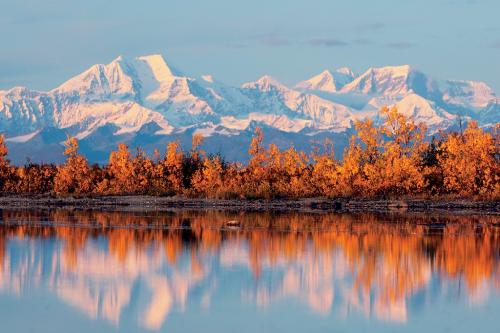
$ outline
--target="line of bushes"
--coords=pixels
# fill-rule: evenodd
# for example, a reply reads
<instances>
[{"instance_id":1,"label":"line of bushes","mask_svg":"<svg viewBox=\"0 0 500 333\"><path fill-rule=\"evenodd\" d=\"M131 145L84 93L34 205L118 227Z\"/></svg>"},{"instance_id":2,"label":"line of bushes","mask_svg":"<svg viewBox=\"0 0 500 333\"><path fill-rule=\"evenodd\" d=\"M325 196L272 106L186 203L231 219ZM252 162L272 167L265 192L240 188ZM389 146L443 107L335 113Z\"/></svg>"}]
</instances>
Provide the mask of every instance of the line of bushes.
<instances>
[{"instance_id":1,"label":"line of bushes","mask_svg":"<svg viewBox=\"0 0 500 333\"><path fill-rule=\"evenodd\" d=\"M71 195L76 196L103 195L178 195L192 197L223 198L282 198L327 197L387 198L402 197L457 198L496 200L500 199L500 181L499 124L490 133L479 128L476 122L470 122L463 131L437 134L430 141L426 139L426 127L399 113L395 108L382 108L381 113L385 120L384 124L377 126L370 120L355 122L356 133L345 150L342 161L333 155L333 142L327 141L309 154L293 149L281 150L275 145L263 146L263 132L258 127L249 148L250 161L246 164L225 161L219 156L208 155L199 148L203 138L197 134L193 136L192 150L186 152L181 149L178 142L169 142L163 157L157 150L151 158L139 149L133 155L124 143L109 155L109 164L102 166L89 164L86 158L78 153L78 140L70 136L65 143L66 162L60 165L28 163L19 167L11 165L7 158L8 152L4 138L0 135L0 189L2 193Z\"/></svg>"}]
</instances>

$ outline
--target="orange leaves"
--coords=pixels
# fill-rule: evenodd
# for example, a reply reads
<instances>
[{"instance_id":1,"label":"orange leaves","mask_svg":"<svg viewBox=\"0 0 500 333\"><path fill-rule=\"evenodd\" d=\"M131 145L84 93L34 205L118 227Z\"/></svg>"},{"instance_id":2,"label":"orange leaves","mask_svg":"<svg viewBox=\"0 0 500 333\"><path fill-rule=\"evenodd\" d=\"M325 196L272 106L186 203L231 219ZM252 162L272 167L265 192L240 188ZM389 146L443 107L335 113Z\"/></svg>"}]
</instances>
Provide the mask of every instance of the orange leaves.
<instances>
[{"instance_id":1,"label":"orange leaves","mask_svg":"<svg viewBox=\"0 0 500 333\"><path fill-rule=\"evenodd\" d=\"M393 141L395 145L399 148L400 154L407 156L413 154L418 154L422 147L420 146L425 136L426 129L424 124L416 124L413 120L398 112L396 107L390 108L385 107L381 109L381 115L385 117L385 121L384 125L381 129L381 133L385 135Z\"/></svg>"},{"instance_id":2,"label":"orange leaves","mask_svg":"<svg viewBox=\"0 0 500 333\"><path fill-rule=\"evenodd\" d=\"M444 177L444 191L451 193L455 193L460 196L464 197L473 196L481 196L496 199L500 198L500 170L499 161L495 158L498 154L498 148L492 135L485 132L477 126L477 122L471 122L466 129L463 134L454 133L447 135L441 146L441 150L437 157L440 166Z\"/></svg>"},{"instance_id":3,"label":"orange leaves","mask_svg":"<svg viewBox=\"0 0 500 333\"><path fill-rule=\"evenodd\" d=\"M37 194L50 193L54 188L54 179L57 173L57 168L53 165L41 164L43 165L34 164L30 163L22 167L17 168L7 183L7 190L10 192Z\"/></svg>"},{"instance_id":4,"label":"orange leaves","mask_svg":"<svg viewBox=\"0 0 500 333\"><path fill-rule=\"evenodd\" d=\"M2 134L0 134L0 165L6 162L6 157L8 153L8 149L5 143L5 136Z\"/></svg>"},{"instance_id":5,"label":"orange leaves","mask_svg":"<svg viewBox=\"0 0 500 333\"><path fill-rule=\"evenodd\" d=\"M90 193L93 186L90 170L86 158L78 154L78 143L76 138L68 137L65 143L66 148L65 153L68 157L66 161L63 165L57 167L57 173L54 180L54 191L60 195L73 194L78 195Z\"/></svg>"},{"instance_id":6,"label":"orange leaves","mask_svg":"<svg viewBox=\"0 0 500 333\"><path fill-rule=\"evenodd\" d=\"M111 152L109 159L109 163L106 169L106 179L104 183L101 183L99 187L101 192L105 194L127 194L132 193L136 190L135 185L135 174L134 166L128 146L122 143L118 145L118 150Z\"/></svg>"},{"instance_id":7,"label":"orange leaves","mask_svg":"<svg viewBox=\"0 0 500 333\"><path fill-rule=\"evenodd\" d=\"M363 161L367 163L374 163L379 157L382 144L381 129L374 127L372 120L369 119L364 121L356 121L355 126L357 133L357 138L362 145L363 152L362 157Z\"/></svg>"},{"instance_id":8,"label":"orange leaves","mask_svg":"<svg viewBox=\"0 0 500 333\"><path fill-rule=\"evenodd\" d=\"M254 136L252 139L248 153L254 160L256 158L263 153L264 149L262 146L264 137L262 129L258 126L255 130Z\"/></svg>"},{"instance_id":9,"label":"orange leaves","mask_svg":"<svg viewBox=\"0 0 500 333\"><path fill-rule=\"evenodd\" d=\"M11 166L7 158L8 150L5 144L5 139L3 135L0 135L0 191L11 193L28 193L32 194L47 193L51 192L54 188L54 178L57 170L55 166L44 164L36 164L29 162L24 166L20 167Z\"/></svg>"},{"instance_id":10,"label":"orange leaves","mask_svg":"<svg viewBox=\"0 0 500 333\"><path fill-rule=\"evenodd\" d=\"M421 158L427 144L423 142L425 135L425 126L415 124L411 119L398 112L396 108L382 108L381 115L386 118L381 126L376 127L371 120L361 121L356 122L357 136L352 138L349 148L345 151L343 163L340 168L341 187L346 188L345 194L368 197L373 196L390 196L415 195L423 192L425 186Z\"/></svg>"},{"instance_id":11,"label":"orange leaves","mask_svg":"<svg viewBox=\"0 0 500 333\"><path fill-rule=\"evenodd\" d=\"M257 128L249 150L251 157L248 166L243 168L242 173L241 195L248 198L262 198L291 197L306 197L312 195L312 187L310 181L312 173L312 168L310 164L310 158L305 153L297 151L292 147L282 152L276 145L272 144L266 149L263 145L263 133L261 129Z\"/></svg>"},{"instance_id":12,"label":"orange leaves","mask_svg":"<svg viewBox=\"0 0 500 333\"><path fill-rule=\"evenodd\" d=\"M204 159L202 167L198 170L197 170L193 176L192 183L192 187L197 193L202 194L207 197L216 198L224 197L223 192L227 192L227 189L224 189L224 182L225 174L223 165L219 156Z\"/></svg>"},{"instance_id":13,"label":"orange leaves","mask_svg":"<svg viewBox=\"0 0 500 333\"><path fill-rule=\"evenodd\" d=\"M166 178L167 182L167 186L171 187L171 190L177 193L181 193L183 189L183 168L184 154L181 149L179 141L175 141L168 144L166 154L164 160L160 162L163 168L162 172Z\"/></svg>"},{"instance_id":14,"label":"orange leaves","mask_svg":"<svg viewBox=\"0 0 500 333\"><path fill-rule=\"evenodd\" d=\"M7 159L8 149L5 143L5 136L2 134L0 134L0 191L4 190L5 184L12 176L11 175L9 162Z\"/></svg>"}]
</instances>

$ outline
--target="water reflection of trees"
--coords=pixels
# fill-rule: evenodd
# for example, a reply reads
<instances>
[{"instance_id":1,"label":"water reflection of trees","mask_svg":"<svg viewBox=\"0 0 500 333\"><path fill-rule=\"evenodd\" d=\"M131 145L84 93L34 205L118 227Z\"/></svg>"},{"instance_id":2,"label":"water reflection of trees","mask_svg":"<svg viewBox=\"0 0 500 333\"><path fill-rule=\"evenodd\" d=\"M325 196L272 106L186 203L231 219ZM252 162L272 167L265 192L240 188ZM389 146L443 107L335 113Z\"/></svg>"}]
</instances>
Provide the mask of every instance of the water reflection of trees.
<instances>
[{"instance_id":1,"label":"water reflection of trees","mask_svg":"<svg viewBox=\"0 0 500 333\"><path fill-rule=\"evenodd\" d=\"M407 320L408 303L414 295L428 289L433 279L449 289L458 284L467 299L479 301L489 289L500 290L500 218L493 216L455 216L344 214L305 214L233 213L212 211L198 212L150 213L57 210L49 211L2 211L3 226L0 230L0 269L8 269L12 279L17 273L4 263L11 263L7 246L8 239L32 240L52 238L61 242L59 275L67 273L75 281L74 290L59 291L67 302L86 300L82 306L95 317L100 310L106 319L117 322L121 309L130 301L132 280L141 275L151 288L153 296L150 307L144 311L144 326L157 329L175 305L185 308L191 288L202 285L208 296L217 276L213 266L229 267L240 266L251 271L255 283L244 288L243 295L263 306L285 297L296 297L304 300L318 312L329 313L335 305L342 315L354 309L367 315L390 320ZM104 308L96 309L96 302L89 293L89 284L95 283L96 276L106 276L107 285L115 285L111 295L99 294L108 300ZM99 251L88 245L100 239L105 241L107 248ZM227 227L227 221L239 220L239 227ZM87 298L77 294L78 290L86 290ZM78 279L86 276L87 282ZM125 276L131 276L127 283Z\"/></svg>"}]
</instances>

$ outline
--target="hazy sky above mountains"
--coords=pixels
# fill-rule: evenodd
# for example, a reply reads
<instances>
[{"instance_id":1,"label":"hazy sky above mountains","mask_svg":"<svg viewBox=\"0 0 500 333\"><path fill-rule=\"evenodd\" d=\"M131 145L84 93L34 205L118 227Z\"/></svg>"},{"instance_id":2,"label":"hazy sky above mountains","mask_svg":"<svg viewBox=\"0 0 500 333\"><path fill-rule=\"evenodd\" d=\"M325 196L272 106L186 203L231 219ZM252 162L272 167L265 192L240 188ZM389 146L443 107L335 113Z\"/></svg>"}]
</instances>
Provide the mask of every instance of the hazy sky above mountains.
<instances>
[{"instance_id":1,"label":"hazy sky above mountains","mask_svg":"<svg viewBox=\"0 0 500 333\"><path fill-rule=\"evenodd\" d=\"M331 0L254 0L250 1L228 0L85 0L0 0L0 30L3 36L0 57L0 89L21 85L43 90L52 88L96 63L108 63L119 55L132 56L155 53L162 53L170 65L190 75L212 74L218 79L227 83L236 84L255 79L264 74L269 74L290 85L327 69L348 66L359 72L371 66L410 64L423 71L439 78L481 80L487 82L500 94L500 1L496 0L348 0L341 1Z\"/></svg>"}]
</instances>

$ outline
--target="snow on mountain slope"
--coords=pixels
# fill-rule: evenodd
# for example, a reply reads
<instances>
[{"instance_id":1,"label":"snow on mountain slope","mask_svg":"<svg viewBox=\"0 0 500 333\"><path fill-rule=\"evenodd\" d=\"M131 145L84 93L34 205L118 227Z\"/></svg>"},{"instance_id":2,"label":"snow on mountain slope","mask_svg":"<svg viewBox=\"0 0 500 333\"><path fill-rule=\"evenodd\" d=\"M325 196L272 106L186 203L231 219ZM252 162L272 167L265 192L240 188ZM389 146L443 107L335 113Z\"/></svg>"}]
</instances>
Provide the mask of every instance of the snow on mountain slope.
<instances>
[{"instance_id":1,"label":"snow on mountain slope","mask_svg":"<svg viewBox=\"0 0 500 333\"><path fill-rule=\"evenodd\" d=\"M393 106L396 106L399 112L411 118L418 123L425 123L432 131L440 128L445 128L451 125L456 120L457 116L453 115L438 107L432 102L416 94L409 94Z\"/></svg>"},{"instance_id":2,"label":"snow on mountain slope","mask_svg":"<svg viewBox=\"0 0 500 333\"><path fill-rule=\"evenodd\" d=\"M383 106L392 107L396 107L398 111L418 123L424 123L428 128L432 132L439 129L444 129L450 127L457 120L457 116L450 113L438 106L433 102L413 93L410 93L401 98L396 100L390 96L384 98L384 96L371 99L365 108L362 110L370 115L368 117L381 121L382 119L378 112Z\"/></svg>"},{"instance_id":3,"label":"snow on mountain slope","mask_svg":"<svg viewBox=\"0 0 500 333\"><path fill-rule=\"evenodd\" d=\"M43 127L52 126L54 123L54 110L56 106L52 97L46 93L35 91L22 87L17 87L6 91L0 91L0 132L5 132L9 135L27 134Z\"/></svg>"},{"instance_id":4,"label":"snow on mountain slope","mask_svg":"<svg viewBox=\"0 0 500 333\"><path fill-rule=\"evenodd\" d=\"M229 86L215 79L210 75L204 75L198 80L193 80L192 85L193 93L204 100L221 116L230 114L231 115L245 115L252 111L252 105L253 101L244 94L239 87L235 87Z\"/></svg>"},{"instance_id":5,"label":"snow on mountain slope","mask_svg":"<svg viewBox=\"0 0 500 333\"><path fill-rule=\"evenodd\" d=\"M275 92L288 92L292 90L287 87L276 79L268 75L265 75L255 81L242 84L243 89L255 90L266 93Z\"/></svg>"},{"instance_id":6,"label":"snow on mountain slope","mask_svg":"<svg viewBox=\"0 0 500 333\"><path fill-rule=\"evenodd\" d=\"M341 90L342 93L349 93L394 96L403 96L410 93L415 93L420 95L425 98L429 98L435 95L438 89L436 82L421 72L414 69L408 65L402 66L393 66L377 68L370 68L360 76L344 86Z\"/></svg>"},{"instance_id":7,"label":"snow on mountain slope","mask_svg":"<svg viewBox=\"0 0 500 333\"><path fill-rule=\"evenodd\" d=\"M330 93L336 92L338 91L347 84L353 81L356 75L349 69L344 67L337 70L332 73L328 69L319 74L307 80L299 82L295 87L295 89L303 91L320 91Z\"/></svg>"},{"instance_id":8,"label":"snow on mountain slope","mask_svg":"<svg viewBox=\"0 0 500 333\"><path fill-rule=\"evenodd\" d=\"M109 124L116 125L119 129L116 134L138 131L144 124L154 122L165 132L171 132L173 128L160 113L148 109L134 102L126 102L104 103L98 103L78 105L73 105L66 110L59 122L65 124L65 127L80 127L81 131L76 136L80 139L87 136L99 127ZM81 120L78 122L74 122L75 117Z\"/></svg>"},{"instance_id":9,"label":"snow on mountain slope","mask_svg":"<svg viewBox=\"0 0 500 333\"><path fill-rule=\"evenodd\" d=\"M312 94L302 93L287 87L272 77L265 76L256 81L243 84L242 87L245 92L255 100L254 109L261 113L271 113L273 116L281 114L291 119L309 120L306 122L302 122L304 126L308 125L314 128L323 129L337 129L349 127L350 123L353 118L351 111L348 107L326 100Z\"/></svg>"},{"instance_id":10,"label":"snow on mountain slope","mask_svg":"<svg viewBox=\"0 0 500 333\"><path fill-rule=\"evenodd\" d=\"M490 103L494 102L497 98L491 87L482 82L472 81L451 81L449 80L444 83L445 88L443 94L443 101L448 104L455 105L471 109L477 111L486 108Z\"/></svg>"},{"instance_id":11,"label":"snow on mountain slope","mask_svg":"<svg viewBox=\"0 0 500 333\"><path fill-rule=\"evenodd\" d=\"M25 135L7 138L6 141L9 142L19 143L23 143L27 142L37 135L40 131L38 130L31 133Z\"/></svg>"},{"instance_id":12,"label":"snow on mountain slope","mask_svg":"<svg viewBox=\"0 0 500 333\"><path fill-rule=\"evenodd\" d=\"M490 102L480 113L480 122L483 126L487 126L489 127L497 125L500 123L500 98L498 98L493 101Z\"/></svg>"},{"instance_id":13,"label":"snow on mountain slope","mask_svg":"<svg viewBox=\"0 0 500 333\"><path fill-rule=\"evenodd\" d=\"M105 110L106 106L102 102L115 103L109 107L116 110L116 105L123 105L122 113L128 111L127 103L122 103L123 101L134 102L152 111L160 112L166 120L172 122L174 126L185 126L197 121L214 120L215 115L209 104L192 93L194 80L187 77L176 76L176 72L171 69L160 55L138 57L134 59L117 58L107 65L94 65L88 70L50 92L66 105L76 105L80 108L82 104L97 104ZM72 112L67 118L73 118L76 123L84 120L77 117L81 114ZM99 110L91 105L86 109ZM62 126L67 126L69 122L64 122Z\"/></svg>"},{"instance_id":14,"label":"snow on mountain slope","mask_svg":"<svg viewBox=\"0 0 500 333\"><path fill-rule=\"evenodd\" d=\"M55 89L50 92L55 95L67 95L74 98L81 98L85 101L90 101L103 99L107 98L118 99L135 96L137 92L132 75L128 66L124 66L122 57L118 57L107 65L100 64L94 65L89 69L67 81Z\"/></svg>"}]
</instances>

